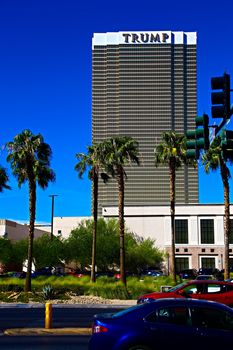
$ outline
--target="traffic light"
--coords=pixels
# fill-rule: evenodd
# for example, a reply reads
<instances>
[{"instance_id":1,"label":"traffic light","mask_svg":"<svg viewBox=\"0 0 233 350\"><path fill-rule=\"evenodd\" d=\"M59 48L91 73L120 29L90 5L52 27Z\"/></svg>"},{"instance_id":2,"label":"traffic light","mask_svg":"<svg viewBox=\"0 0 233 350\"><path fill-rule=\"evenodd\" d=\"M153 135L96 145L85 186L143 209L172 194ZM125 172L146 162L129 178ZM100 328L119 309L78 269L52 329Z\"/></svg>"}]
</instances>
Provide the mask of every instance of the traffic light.
<instances>
[{"instance_id":1,"label":"traffic light","mask_svg":"<svg viewBox=\"0 0 233 350\"><path fill-rule=\"evenodd\" d=\"M186 144L187 151L186 152L186 157L189 159L198 159L200 154L199 151L196 146L196 130L191 130L193 131L187 131L186 136L187 139Z\"/></svg>"},{"instance_id":2,"label":"traffic light","mask_svg":"<svg viewBox=\"0 0 233 350\"><path fill-rule=\"evenodd\" d=\"M211 99L212 105L213 105L211 109L212 113L212 118L225 118L223 119L229 118L231 113L230 102L230 75L225 73L222 77L215 77L211 79L211 86L212 90L220 90L222 91L212 92L211 95Z\"/></svg>"},{"instance_id":3,"label":"traffic light","mask_svg":"<svg viewBox=\"0 0 233 350\"><path fill-rule=\"evenodd\" d=\"M204 116L196 117L195 122L196 120L196 145L197 149L203 149L208 150L209 148L209 126L208 128L209 123L209 119L208 115L204 114L202 115ZM202 126L201 127L201 128L198 127Z\"/></svg>"},{"instance_id":4,"label":"traffic light","mask_svg":"<svg viewBox=\"0 0 233 350\"><path fill-rule=\"evenodd\" d=\"M225 160L229 160L229 159L233 160L233 131L231 130L222 130L221 135L221 139L222 155Z\"/></svg>"}]
</instances>

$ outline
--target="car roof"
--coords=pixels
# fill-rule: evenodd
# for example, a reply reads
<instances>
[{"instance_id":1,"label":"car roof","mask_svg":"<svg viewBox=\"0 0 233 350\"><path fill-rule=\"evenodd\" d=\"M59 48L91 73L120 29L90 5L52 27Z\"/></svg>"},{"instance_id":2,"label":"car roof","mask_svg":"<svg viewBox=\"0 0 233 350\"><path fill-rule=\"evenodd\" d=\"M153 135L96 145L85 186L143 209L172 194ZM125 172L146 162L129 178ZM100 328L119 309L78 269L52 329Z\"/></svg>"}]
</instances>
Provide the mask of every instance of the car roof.
<instances>
[{"instance_id":1,"label":"car roof","mask_svg":"<svg viewBox=\"0 0 233 350\"><path fill-rule=\"evenodd\" d=\"M187 281L186 284L194 284L192 283L199 284L207 284L205 283L212 284L218 284L222 285L223 284L232 285L232 283L230 282L215 280L189 280L191 281Z\"/></svg>"},{"instance_id":2,"label":"car roof","mask_svg":"<svg viewBox=\"0 0 233 350\"><path fill-rule=\"evenodd\" d=\"M215 306L213 305L223 308L228 308L233 311L233 310L224 304L213 301L207 300L187 298L162 298L158 299L155 299L155 300L148 303L142 304L145 305L149 305L153 303L159 304L156 306L168 306L179 305L183 304L187 306Z\"/></svg>"},{"instance_id":3,"label":"car roof","mask_svg":"<svg viewBox=\"0 0 233 350\"><path fill-rule=\"evenodd\" d=\"M198 307L207 308L216 307L219 309L226 310L233 314L233 310L229 307L224 304L219 303L214 301L195 299L179 298L159 298L161 299L156 299L150 302L132 306L132 307L125 309L113 314L111 313L103 313L97 314L93 317L98 320L105 319L127 317L132 317L132 313L136 319L142 316L143 318L150 313L154 311L158 308L169 307L182 307L182 306L191 308L194 307Z\"/></svg>"}]
</instances>

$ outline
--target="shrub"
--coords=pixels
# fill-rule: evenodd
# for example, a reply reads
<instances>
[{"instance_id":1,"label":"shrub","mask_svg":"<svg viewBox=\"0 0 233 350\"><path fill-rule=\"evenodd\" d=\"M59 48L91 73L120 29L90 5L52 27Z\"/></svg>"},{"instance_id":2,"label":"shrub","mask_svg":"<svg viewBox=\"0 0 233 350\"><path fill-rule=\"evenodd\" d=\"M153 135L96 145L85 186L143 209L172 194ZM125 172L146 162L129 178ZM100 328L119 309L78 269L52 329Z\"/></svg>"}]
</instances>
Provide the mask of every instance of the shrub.
<instances>
[{"instance_id":1,"label":"shrub","mask_svg":"<svg viewBox=\"0 0 233 350\"><path fill-rule=\"evenodd\" d=\"M9 302L9 299L7 294L3 292L0 292L0 301L3 302Z\"/></svg>"},{"instance_id":2,"label":"shrub","mask_svg":"<svg viewBox=\"0 0 233 350\"><path fill-rule=\"evenodd\" d=\"M110 284L112 283L104 284L98 284L98 283L91 285L88 291L88 295L92 295L97 296L108 299L118 299L125 300L129 298L129 295L127 290L124 285L119 282L118 283Z\"/></svg>"},{"instance_id":3,"label":"shrub","mask_svg":"<svg viewBox=\"0 0 233 350\"><path fill-rule=\"evenodd\" d=\"M54 288L50 285L45 285L42 290L42 295L45 301L46 300L51 300L55 298L55 293Z\"/></svg>"},{"instance_id":4,"label":"shrub","mask_svg":"<svg viewBox=\"0 0 233 350\"><path fill-rule=\"evenodd\" d=\"M63 278L51 276L52 277L42 277L32 280L32 289L33 295L30 296L30 299L34 299L34 297L37 293L37 300L40 295L41 301L57 298L62 299L66 298L66 293L72 293L76 295L91 295L98 296L109 299L137 299L140 295L156 291L160 291L161 285L168 285L173 286L174 284L170 277L165 276L163 277L147 277L142 280L137 277L127 277L127 290L121 282L109 277L101 277L96 280L96 283L92 283L89 276L80 278L71 276L61 277ZM17 293L24 291L24 280L15 278L7 278L5 279L1 279L0 289L0 293L14 292ZM27 300L25 296L21 296L22 300Z\"/></svg>"},{"instance_id":5,"label":"shrub","mask_svg":"<svg viewBox=\"0 0 233 350\"><path fill-rule=\"evenodd\" d=\"M28 293L21 292L17 298L17 302L26 303L28 303L30 298L30 294Z\"/></svg>"},{"instance_id":6,"label":"shrub","mask_svg":"<svg viewBox=\"0 0 233 350\"><path fill-rule=\"evenodd\" d=\"M6 280L4 284L3 282L0 286L0 292L20 292L24 290L22 289L24 289L22 285L15 283L11 283L11 281L8 282L10 283L6 283Z\"/></svg>"}]
</instances>

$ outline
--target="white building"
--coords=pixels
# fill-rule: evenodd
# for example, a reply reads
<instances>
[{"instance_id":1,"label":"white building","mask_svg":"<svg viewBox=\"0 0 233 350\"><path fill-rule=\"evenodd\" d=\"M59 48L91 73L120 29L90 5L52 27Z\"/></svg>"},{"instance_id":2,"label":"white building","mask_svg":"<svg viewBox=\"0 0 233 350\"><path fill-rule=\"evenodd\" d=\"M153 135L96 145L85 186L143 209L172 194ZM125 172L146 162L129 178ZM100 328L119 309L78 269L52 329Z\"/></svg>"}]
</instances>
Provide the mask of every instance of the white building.
<instances>
[{"instance_id":1,"label":"white building","mask_svg":"<svg viewBox=\"0 0 233 350\"><path fill-rule=\"evenodd\" d=\"M199 204L201 205L176 205L176 216L175 220L176 234L176 260L178 269L187 268L214 267L221 269L225 267L223 265L224 243L224 206L219 204L207 205ZM125 222L128 229L133 232L145 238L149 237L155 240L155 245L169 254L171 245L170 206L145 206L143 207L125 207ZM54 234L67 238L71 231L83 220L88 219L88 217L79 218L77 217L54 217ZM117 207L104 207L102 214L104 218L118 218L118 211ZM233 266L233 234L230 236L230 265ZM231 213L232 217L231 221L232 233L233 233L233 207L231 207ZM166 263L169 267L169 258Z\"/></svg>"},{"instance_id":2,"label":"white building","mask_svg":"<svg viewBox=\"0 0 233 350\"><path fill-rule=\"evenodd\" d=\"M188 268L215 267L220 269L224 268L223 264L224 248L224 206L221 204L206 205L202 204L194 205L176 205L175 225L176 233L176 261L178 269ZM169 257L171 242L170 207L166 205L162 206L125 207L125 221L127 229L142 237L147 238L149 237L155 240L155 245L161 249L168 253L165 264L169 267ZM92 217L54 217L53 228L53 235L64 238L68 238L72 230L76 228L82 222ZM14 241L28 237L28 225L24 225L8 220L0 220L0 237L4 237ZM105 218L118 218L118 207L104 207L101 215ZM230 248L230 265L233 266L233 206L231 206L231 225ZM51 233L51 226L40 226L41 229L35 228L35 239L45 233Z\"/></svg>"},{"instance_id":3,"label":"white building","mask_svg":"<svg viewBox=\"0 0 233 350\"><path fill-rule=\"evenodd\" d=\"M90 217L54 217L53 222L53 233L55 236L59 236L66 239L67 238L68 238L72 230L78 227L78 226L81 222L92 218ZM45 227L43 227L43 229L49 232L51 232L51 227L49 226Z\"/></svg>"},{"instance_id":4,"label":"white building","mask_svg":"<svg viewBox=\"0 0 233 350\"><path fill-rule=\"evenodd\" d=\"M28 224L24 224L18 223L14 221L5 219L0 219L0 239L2 238L8 239L13 242L28 238L29 233L29 229ZM34 233L34 237L37 238L48 232L46 230L40 229L35 228ZM14 264L13 260L12 263L8 265L8 268L13 271L14 270L18 268L19 268L19 266ZM0 273L3 273L5 269L4 264L3 266L0 260ZM34 270L34 266L33 264L32 271ZM26 271L24 267L23 266L23 270Z\"/></svg>"},{"instance_id":5,"label":"white building","mask_svg":"<svg viewBox=\"0 0 233 350\"><path fill-rule=\"evenodd\" d=\"M21 224L11 220L4 219L0 219L0 237L5 238L6 238L12 241L16 241L27 238L29 233L29 229L28 224ZM47 230L39 229L35 228L34 233L34 237L37 238L41 236L45 233L48 233Z\"/></svg>"}]
</instances>

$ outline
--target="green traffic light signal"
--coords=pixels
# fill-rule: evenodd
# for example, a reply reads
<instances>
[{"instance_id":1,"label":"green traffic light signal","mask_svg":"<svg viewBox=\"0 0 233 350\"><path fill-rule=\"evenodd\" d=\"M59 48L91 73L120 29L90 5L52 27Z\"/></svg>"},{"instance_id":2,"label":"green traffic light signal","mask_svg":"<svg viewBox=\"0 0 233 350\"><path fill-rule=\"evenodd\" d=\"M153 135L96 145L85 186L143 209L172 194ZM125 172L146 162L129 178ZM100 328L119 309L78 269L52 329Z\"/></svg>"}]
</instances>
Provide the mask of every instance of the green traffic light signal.
<instances>
[{"instance_id":1,"label":"green traffic light signal","mask_svg":"<svg viewBox=\"0 0 233 350\"><path fill-rule=\"evenodd\" d=\"M233 160L233 131L231 130L222 130L221 135L221 139L222 155L223 157L226 161L230 159L231 160Z\"/></svg>"},{"instance_id":2,"label":"green traffic light signal","mask_svg":"<svg viewBox=\"0 0 233 350\"><path fill-rule=\"evenodd\" d=\"M187 139L195 139L196 137L196 131L194 130L190 130L186 132L186 135Z\"/></svg>"},{"instance_id":3,"label":"green traffic light signal","mask_svg":"<svg viewBox=\"0 0 233 350\"><path fill-rule=\"evenodd\" d=\"M209 128L208 123L209 125L209 119L208 115L204 114L201 116L196 117L195 122L196 120L196 147L199 149L203 149L208 150L209 148Z\"/></svg>"},{"instance_id":4,"label":"green traffic light signal","mask_svg":"<svg viewBox=\"0 0 233 350\"><path fill-rule=\"evenodd\" d=\"M198 159L200 155L199 150L195 149L187 149L186 153L186 157L189 159Z\"/></svg>"},{"instance_id":5,"label":"green traffic light signal","mask_svg":"<svg viewBox=\"0 0 233 350\"><path fill-rule=\"evenodd\" d=\"M196 146L196 130L189 130L191 131L187 131L186 136L187 140L186 141L186 149L187 147L186 153L186 157L189 159L198 159L199 157L199 151Z\"/></svg>"}]
</instances>

